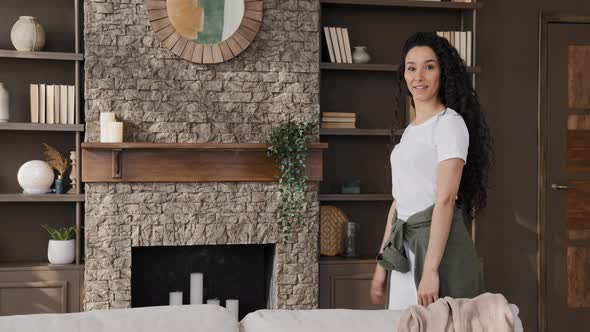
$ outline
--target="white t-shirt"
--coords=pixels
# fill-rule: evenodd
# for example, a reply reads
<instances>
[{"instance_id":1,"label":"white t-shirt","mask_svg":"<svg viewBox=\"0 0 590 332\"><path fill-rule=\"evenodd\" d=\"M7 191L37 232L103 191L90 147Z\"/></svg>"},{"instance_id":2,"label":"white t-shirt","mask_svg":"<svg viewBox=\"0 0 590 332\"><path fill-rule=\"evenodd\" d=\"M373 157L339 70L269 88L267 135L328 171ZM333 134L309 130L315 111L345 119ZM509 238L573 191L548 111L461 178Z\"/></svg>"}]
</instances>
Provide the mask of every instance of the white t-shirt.
<instances>
[{"instance_id":1,"label":"white t-shirt","mask_svg":"<svg viewBox=\"0 0 590 332\"><path fill-rule=\"evenodd\" d=\"M400 141L394 148L390 157L392 176L392 195L397 203L397 211L399 219L406 220L410 216L427 208L435 203L436 195L437 165L441 161L453 158L462 158L466 163L469 143L469 133L463 118L454 110L448 108L419 125L408 125L403 134Z\"/></svg>"}]
</instances>

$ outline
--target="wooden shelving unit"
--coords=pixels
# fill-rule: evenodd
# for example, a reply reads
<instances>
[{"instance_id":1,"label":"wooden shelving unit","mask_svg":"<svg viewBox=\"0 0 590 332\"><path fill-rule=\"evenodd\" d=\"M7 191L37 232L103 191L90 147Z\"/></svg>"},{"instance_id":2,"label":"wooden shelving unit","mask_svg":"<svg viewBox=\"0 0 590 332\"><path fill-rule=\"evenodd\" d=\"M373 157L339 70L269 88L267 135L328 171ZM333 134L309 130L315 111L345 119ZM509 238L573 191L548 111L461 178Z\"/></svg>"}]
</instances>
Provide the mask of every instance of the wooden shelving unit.
<instances>
[{"instance_id":1,"label":"wooden shelving unit","mask_svg":"<svg viewBox=\"0 0 590 332\"><path fill-rule=\"evenodd\" d=\"M346 214L350 221L358 222L360 226L360 258L320 257L320 308L374 309L368 301L368 296L352 298L350 294L368 294L366 287L370 282L375 266L375 260L392 200L389 161L389 154L394 145L398 143L408 122L405 101L395 95L399 85L400 55L404 40L414 31L472 31L472 65L466 68L475 86L475 78L483 69L476 64L477 12L483 5L477 0L471 3L410 0L320 0L321 22L320 44L322 48L320 59L320 112L345 112L356 113L356 127L379 129L320 129L320 136L331 145L324 155L324 180L320 185L319 201L323 205L336 206ZM330 63L323 27L347 27L351 46L366 45L372 60L369 64ZM370 194L336 194L348 180L359 180L362 191ZM340 287L336 285L340 280L347 285ZM347 292L334 291L346 288Z\"/></svg>"},{"instance_id":2,"label":"wooden shelving unit","mask_svg":"<svg viewBox=\"0 0 590 332\"><path fill-rule=\"evenodd\" d=\"M2 211L1 219L3 230L0 239L3 248L0 252L0 293L7 289L21 299L20 303L6 303L0 309L0 316L6 313L26 314L36 312L75 312L81 310L81 302L83 271L81 239L85 196L82 190L80 166L81 154L81 143L85 129L81 93L84 55L81 48L82 4L80 0L56 0L49 2L13 2L3 5L0 19L12 22L25 12L35 17L45 29L47 41L42 51L26 52L0 48L0 68L2 79L10 94L10 118L7 123L0 123L0 149L3 153L0 163L0 207ZM29 160L44 159L42 143L46 143L55 147L69 160L70 151L75 151L78 162L71 172L76 175L78 183L74 194L47 194L35 195L23 194L16 178L18 170L23 163ZM74 85L75 96L75 124L57 124L31 123L30 112L30 85L34 83ZM49 238L46 232L41 228L41 224L57 227L75 226L77 233L75 262L68 265L51 265L47 259L47 245ZM3 34L0 38L1 45L11 45L10 34Z\"/></svg>"},{"instance_id":3,"label":"wooden shelving unit","mask_svg":"<svg viewBox=\"0 0 590 332\"><path fill-rule=\"evenodd\" d=\"M83 61L84 59L83 54L79 53L53 52L40 52L42 51L34 52L30 52L11 50L0 50L0 58L30 59L45 60L75 61Z\"/></svg>"},{"instance_id":4,"label":"wooden shelving unit","mask_svg":"<svg viewBox=\"0 0 590 332\"><path fill-rule=\"evenodd\" d=\"M6 123L0 123L0 130L25 131L52 131L75 132L84 132L85 129L83 124L51 124L29 123L15 123L10 122Z\"/></svg>"}]
</instances>

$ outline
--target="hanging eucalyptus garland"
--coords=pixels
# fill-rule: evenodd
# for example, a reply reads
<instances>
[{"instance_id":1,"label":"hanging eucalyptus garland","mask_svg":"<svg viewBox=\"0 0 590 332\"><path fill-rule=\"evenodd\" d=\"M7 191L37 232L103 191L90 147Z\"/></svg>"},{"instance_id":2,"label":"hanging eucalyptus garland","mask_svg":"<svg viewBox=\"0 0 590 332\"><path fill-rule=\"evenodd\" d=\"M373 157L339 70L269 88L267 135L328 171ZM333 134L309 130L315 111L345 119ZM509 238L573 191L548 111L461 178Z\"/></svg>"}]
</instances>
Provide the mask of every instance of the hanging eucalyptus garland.
<instances>
[{"instance_id":1,"label":"hanging eucalyptus garland","mask_svg":"<svg viewBox=\"0 0 590 332\"><path fill-rule=\"evenodd\" d=\"M280 170L279 181L279 189L281 197L279 208L279 224L280 230L285 239L289 239L293 232L303 221L305 217L305 203L306 181L305 164L307 153L307 147L311 139L310 133L313 127L312 123L301 123L289 121L281 123L272 129L268 144L270 145L267 152L275 161Z\"/></svg>"}]
</instances>

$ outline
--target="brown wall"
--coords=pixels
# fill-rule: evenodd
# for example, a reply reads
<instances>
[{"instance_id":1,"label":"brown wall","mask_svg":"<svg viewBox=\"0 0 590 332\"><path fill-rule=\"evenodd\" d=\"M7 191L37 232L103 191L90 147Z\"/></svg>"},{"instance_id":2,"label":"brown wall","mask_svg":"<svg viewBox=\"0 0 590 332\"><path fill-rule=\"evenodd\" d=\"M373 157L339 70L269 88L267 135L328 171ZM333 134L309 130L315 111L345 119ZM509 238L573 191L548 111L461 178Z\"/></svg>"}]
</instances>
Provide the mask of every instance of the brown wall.
<instances>
[{"instance_id":1,"label":"brown wall","mask_svg":"<svg viewBox=\"0 0 590 332\"><path fill-rule=\"evenodd\" d=\"M486 1L478 17L479 32L477 50L477 60L483 69L478 78L478 90L495 139L496 163L491 179L493 187L489 195L488 208L478 227L478 247L484 259L486 285L489 291L503 293L509 301L518 305L526 331L537 331L537 245L536 229L537 221L537 134L538 34L538 17L540 11L554 11L574 13L590 12L590 2L586 0L496 0Z\"/></svg>"}]
</instances>

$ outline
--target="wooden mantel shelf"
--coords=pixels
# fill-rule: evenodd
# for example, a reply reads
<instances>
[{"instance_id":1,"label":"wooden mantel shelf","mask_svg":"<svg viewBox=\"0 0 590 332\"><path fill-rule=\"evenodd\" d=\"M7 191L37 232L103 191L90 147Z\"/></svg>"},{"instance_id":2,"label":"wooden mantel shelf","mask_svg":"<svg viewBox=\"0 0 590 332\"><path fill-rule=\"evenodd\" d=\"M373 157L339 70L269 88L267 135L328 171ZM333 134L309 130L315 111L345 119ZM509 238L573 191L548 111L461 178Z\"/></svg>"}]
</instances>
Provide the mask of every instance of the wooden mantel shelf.
<instances>
[{"instance_id":1,"label":"wooden mantel shelf","mask_svg":"<svg viewBox=\"0 0 590 332\"><path fill-rule=\"evenodd\" d=\"M269 145L252 143L240 144L203 143L82 143L82 182L168 182L259 181L276 181L279 172L271 158L267 156L266 151ZM328 143L314 143L309 146L306 168L307 175L310 181L322 181L322 152L328 147Z\"/></svg>"}]
</instances>

